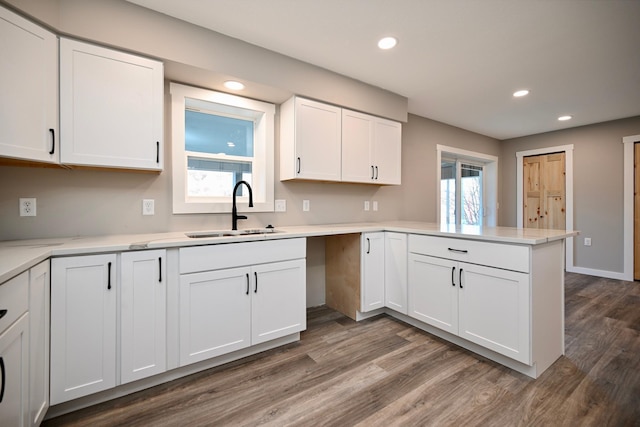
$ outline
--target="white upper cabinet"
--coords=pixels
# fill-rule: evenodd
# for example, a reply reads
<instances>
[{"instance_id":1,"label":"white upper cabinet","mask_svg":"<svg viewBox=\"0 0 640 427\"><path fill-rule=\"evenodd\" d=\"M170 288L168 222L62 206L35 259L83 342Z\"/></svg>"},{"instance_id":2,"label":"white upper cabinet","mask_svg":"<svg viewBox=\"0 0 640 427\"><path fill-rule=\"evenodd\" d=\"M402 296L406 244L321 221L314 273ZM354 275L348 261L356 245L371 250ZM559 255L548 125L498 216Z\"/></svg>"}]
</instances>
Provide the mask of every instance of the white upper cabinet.
<instances>
[{"instance_id":1,"label":"white upper cabinet","mask_svg":"<svg viewBox=\"0 0 640 427\"><path fill-rule=\"evenodd\" d=\"M401 185L401 123L375 117L374 123L373 156L372 154L375 176L374 182L378 184Z\"/></svg>"},{"instance_id":2,"label":"white upper cabinet","mask_svg":"<svg viewBox=\"0 0 640 427\"><path fill-rule=\"evenodd\" d=\"M293 97L282 105L281 112L280 145L280 180L298 179L309 180L340 181L341 177L341 108L297 97Z\"/></svg>"},{"instance_id":3,"label":"white upper cabinet","mask_svg":"<svg viewBox=\"0 0 640 427\"><path fill-rule=\"evenodd\" d=\"M0 50L2 57L0 64L0 156L51 163L57 163L59 157L58 138L58 46L57 37L52 33L5 9L0 6Z\"/></svg>"},{"instance_id":4,"label":"white upper cabinet","mask_svg":"<svg viewBox=\"0 0 640 427\"><path fill-rule=\"evenodd\" d=\"M60 94L61 160L63 164L134 169L163 170L163 66L161 62L69 39L60 38Z\"/></svg>"},{"instance_id":5,"label":"white upper cabinet","mask_svg":"<svg viewBox=\"0 0 640 427\"><path fill-rule=\"evenodd\" d=\"M401 123L349 110L342 109L342 181L381 184L392 184L399 185L401 181Z\"/></svg>"},{"instance_id":6,"label":"white upper cabinet","mask_svg":"<svg viewBox=\"0 0 640 427\"><path fill-rule=\"evenodd\" d=\"M401 181L401 123L298 97L293 97L281 106L280 166L280 180L292 180L292 179L399 185Z\"/></svg>"}]
</instances>

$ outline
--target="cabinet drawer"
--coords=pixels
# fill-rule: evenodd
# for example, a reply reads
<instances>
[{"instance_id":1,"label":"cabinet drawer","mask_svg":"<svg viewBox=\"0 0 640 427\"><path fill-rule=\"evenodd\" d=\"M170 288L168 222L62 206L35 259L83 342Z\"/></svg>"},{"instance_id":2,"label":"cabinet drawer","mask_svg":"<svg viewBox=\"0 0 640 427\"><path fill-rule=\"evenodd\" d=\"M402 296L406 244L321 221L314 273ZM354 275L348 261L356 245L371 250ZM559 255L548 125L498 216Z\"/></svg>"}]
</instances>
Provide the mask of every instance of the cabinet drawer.
<instances>
[{"instance_id":1,"label":"cabinet drawer","mask_svg":"<svg viewBox=\"0 0 640 427\"><path fill-rule=\"evenodd\" d=\"M306 239L302 238L288 239L266 241L233 243L193 247L181 248L179 254L180 274L230 268L304 258L306 257Z\"/></svg>"},{"instance_id":2,"label":"cabinet drawer","mask_svg":"<svg viewBox=\"0 0 640 427\"><path fill-rule=\"evenodd\" d=\"M0 320L0 335L5 330L24 313L28 310L29 271L27 271L0 285L0 310L7 311Z\"/></svg>"},{"instance_id":3,"label":"cabinet drawer","mask_svg":"<svg viewBox=\"0 0 640 427\"><path fill-rule=\"evenodd\" d=\"M409 235L409 252L419 254L489 266L528 273L529 269L529 247L518 245L487 242L452 238L417 235Z\"/></svg>"}]
</instances>

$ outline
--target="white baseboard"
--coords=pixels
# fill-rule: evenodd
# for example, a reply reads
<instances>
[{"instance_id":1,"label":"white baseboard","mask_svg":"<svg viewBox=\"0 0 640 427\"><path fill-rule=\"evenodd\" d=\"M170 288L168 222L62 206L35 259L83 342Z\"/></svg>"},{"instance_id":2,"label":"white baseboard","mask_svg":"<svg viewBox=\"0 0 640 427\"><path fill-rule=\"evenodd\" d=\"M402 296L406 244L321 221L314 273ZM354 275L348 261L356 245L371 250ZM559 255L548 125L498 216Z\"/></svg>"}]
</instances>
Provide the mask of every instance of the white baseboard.
<instances>
[{"instance_id":1,"label":"white baseboard","mask_svg":"<svg viewBox=\"0 0 640 427\"><path fill-rule=\"evenodd\" d=\"M629 277L625 275L625 273L620 272L616 272L605 270L594 269L582 267L571 266L566 268L566 271L569 272L582 274L612 279L629 281L633 281L633 277Z\"/></svg>"}]
</instances>

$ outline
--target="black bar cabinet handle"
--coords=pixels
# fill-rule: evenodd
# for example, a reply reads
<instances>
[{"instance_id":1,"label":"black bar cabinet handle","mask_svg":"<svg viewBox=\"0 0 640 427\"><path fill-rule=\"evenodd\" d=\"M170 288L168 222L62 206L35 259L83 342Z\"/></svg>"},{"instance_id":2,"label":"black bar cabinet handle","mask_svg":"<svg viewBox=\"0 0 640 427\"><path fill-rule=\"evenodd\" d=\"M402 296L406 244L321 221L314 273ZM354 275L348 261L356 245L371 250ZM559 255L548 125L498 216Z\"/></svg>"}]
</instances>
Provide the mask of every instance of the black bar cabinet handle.
<instances>
[{"instance_id":1,"label":"black bar cabinet handle","mask_svg":"<svg viewBox=\"0 0 640 427\"><path fill-rule=\"evenodd\" d=\"M156 141L157 145L157 151L156 162L159 163L159 154L160 150L159 141Z\"/></svg>"},{"instance_id":2,"label":"black bar cabinet handle","mask_svg":"<svg viewBox=\"0 0 640 427\"><path fill-rule=\"evenodd\" d=\"M49 152L50 155L53 155L55 151L55 129L51 128L49 130L52 136L52 146L50 151Z\"/></svg>"},{"instance_id":3,"label":"black bar cabinet handle","mask_svg":"<svg viewBox=\"0 0 640 427\"><path fill-rule=\"evenodd\" d=\"M0 319L1 319L7 314L8 310L7 309L3 309L1 310L0 311Z\"/></svg>"},{"instance_id":4,"label":"black bar cabinet handle","mask_svg":"<svg viewBox=\"0 0 640 427\"><path fill-rule=\"evenodd\" d=\"M448 248L449 251L458 253L467 254L468 252L468 250L463 250L452 248Z\"/></svg>"},{"instance_id":5,"label":"black bar cabinet handle","mask_svg":"<svg viewBox=\"0 0 640 427\"><path fill-rule=\"evenodd\" d=\"M463 269L461 268L459 272L459 285L460 289L463 289L462 281L462 277Z\"/></svg>"},{"instance_id":6,"label":"black bar cabinet handle","mask_svg":"<svg viewBox=\"0 0 640 427\"><path fill-rule=\"evenodd\" d=\"M456 267L454 267L456 266L452 267L451 279L452 285L453 286L455 287L456 285L454 279L455 271Z\"/></svg>"},{"instance_id":7,"label":"black bar cabinet handle","mask_svg":"<svg viewBox=\"0 0 640 427\"><path fill-rule=\"evenodd\" d=\"M255 293L257 293L258 289L258 277L257 272L254 272L255 282L254 294Z\"/></svg>"},{"instance_id":8,"label":"black bar cabinet handle","mask_svg":"<svg viewBox=\"0 0 640 427\"><path fill-rule=\"evenodd\" d=\"M374 166L375 165L371 165L371 178L372 180L375 179Z\"/></svg>"},{"instance_id":9,"label":"black bar cabinet handle","mask_svg":"<svg viewBox=\"0 0 640 427\"><path fill-rule=\"evenodd\" d=\"M112 263L110 262L108 262L108 290L112 289L111 288L111 267Z\"/></svg>"},{"instance_id":10,"label":"black bar cabinet handle","mask_svg":"<svg viewBox=\"0 0 640 427\"><path fill-rule=\"evenodd\" d=\"M367 247L367 252L365 253L369 254L370 252L371 246L370 239L368 238L366 238L368 246Z\"/></svg>"},{"instance_id":11,"label":"black bar cabinet handle","mask_svg":"<svg viewBox=\"0 0 640 427\"><path fill-rule=\"evenodd\" d=\"M378 180L378 166L375 166L375 179Z\"/></svg>"},{"instance_id":12,"label":"black bar cabinet handle","mask_svg":"<svg viewBox=\"0 0 640 427\"><path fill-rule=\"evenodd\" d=\"M6 377L5 367L3 357L0 356L0 372L2 380L2 385L0 389L0 403L2 403L5 391Z\"/></svg>"},{"instance_id":13,"label":"black bar cabinet handle","mask_svg":"<svg viewBox=\"0 0 640 427\"><path fill-rule=\"evenodd\" d=\"M162 282L162 257L160 257L158 258L159 264L159 278L158 282Z\"/></svg>"},{"instance_id":14,"label":"black bar cabinet handle","mask_svg":"<svg viewBox=\"0 0 640 427\"><path fill-rule=\"evenodd\" d=\"M297 173L299 174L301 170L301 158L299 157L297 157Z\"/></svg>"},{"instance_id":15,"label":"black bar cabinet handle","mask_svg":"<svg viewBox=\"0 0 640 427\"><path fill-rule=\"evenodd\" d=\"M246 273L246 280L247 286L246 291L246 295L249 295L250 285L249 273Z\"/></svg>"}]
</instances>

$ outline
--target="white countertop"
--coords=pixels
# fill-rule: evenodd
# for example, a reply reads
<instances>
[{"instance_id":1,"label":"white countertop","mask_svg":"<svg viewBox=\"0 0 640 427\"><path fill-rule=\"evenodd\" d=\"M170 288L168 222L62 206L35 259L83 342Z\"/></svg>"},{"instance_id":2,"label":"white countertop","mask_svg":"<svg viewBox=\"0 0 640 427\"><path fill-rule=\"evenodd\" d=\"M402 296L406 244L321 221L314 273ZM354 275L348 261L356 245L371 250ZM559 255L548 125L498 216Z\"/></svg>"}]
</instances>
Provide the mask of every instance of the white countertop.
<instances>
[{"instance_id":1,"label":"white countertop","mask_svg":"<svg viewBox=\"0 0 640 427\"><path fill-rule=\"evenodd\" d=\"M471 226L445 227L432 223L398 221L391 222L314 225L279 227L271 234L201 238L189 238L182 232L174 232L149 234L100 236L4 241L0 243L0 284L52 256L79 255L142 249L172 248L190 246L301 237L309 237L380 231L388 231L439 236L525 245L535 245L578 235L575 231L523 229L507 227L481 227Z\"/></svg>"}]
</instances>

